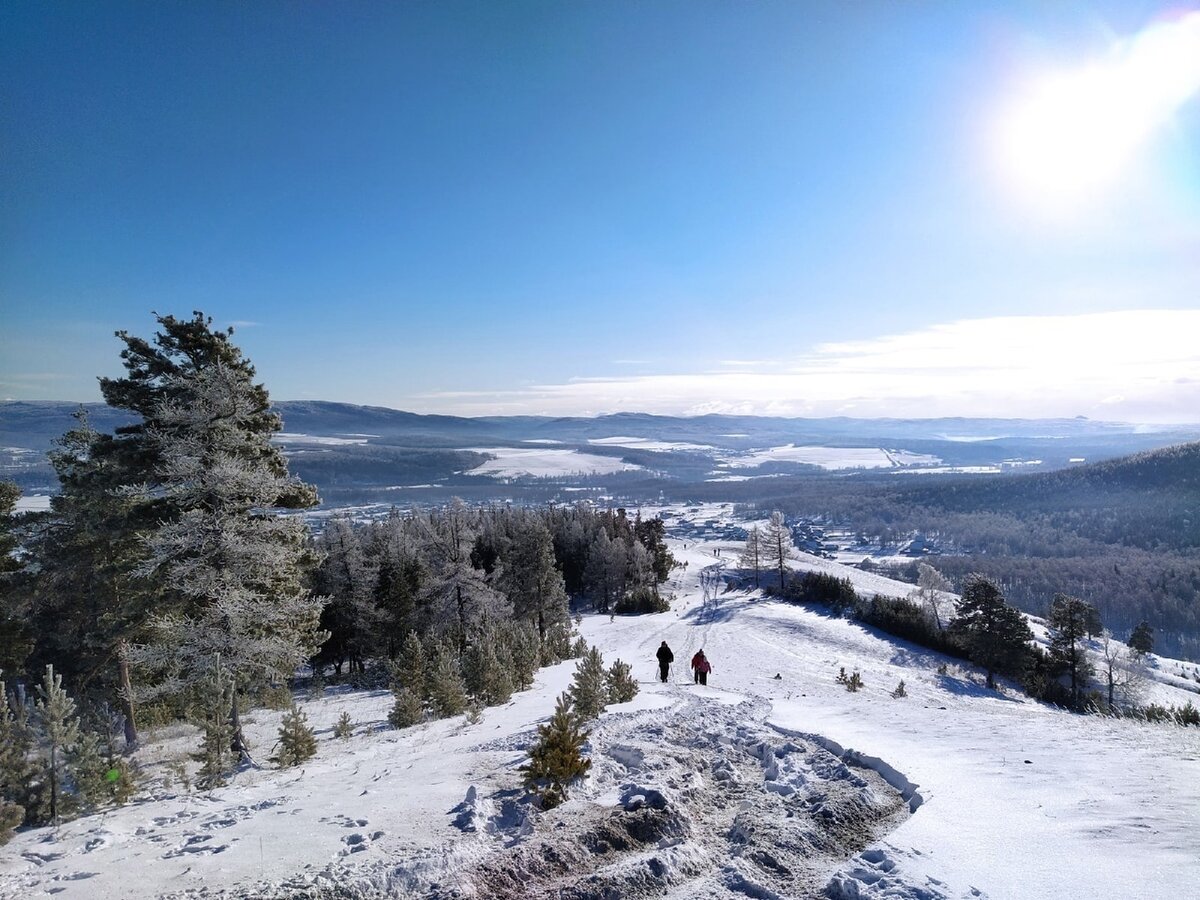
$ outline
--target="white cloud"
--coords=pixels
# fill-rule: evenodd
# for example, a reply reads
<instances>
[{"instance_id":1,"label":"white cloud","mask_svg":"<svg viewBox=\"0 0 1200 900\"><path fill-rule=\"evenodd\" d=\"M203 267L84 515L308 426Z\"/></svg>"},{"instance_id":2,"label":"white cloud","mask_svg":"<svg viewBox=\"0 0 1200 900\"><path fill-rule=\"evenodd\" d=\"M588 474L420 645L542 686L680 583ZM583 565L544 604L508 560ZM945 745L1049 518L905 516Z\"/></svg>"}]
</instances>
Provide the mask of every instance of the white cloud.
<instances>
[{"instance_id":1,"label":"white cloud","mask_svg":"<svg viewBox=\"0 0 1200 900\"><path fill-rule=\"evenodd\" d=\"M405 407L467 415L504 414L590 415L626 411L687 415L726 413L798 416L830 415L927 417L942 416L1037 417L1082 415L1147 422L1196 422L1200 414L1200 310L1138 310L1063 316L1026 316L960 320L891 335L822 344L806 355L768 370L579 378L517 390L433 393L407 399Z\"/></svg>"}]
</instances>

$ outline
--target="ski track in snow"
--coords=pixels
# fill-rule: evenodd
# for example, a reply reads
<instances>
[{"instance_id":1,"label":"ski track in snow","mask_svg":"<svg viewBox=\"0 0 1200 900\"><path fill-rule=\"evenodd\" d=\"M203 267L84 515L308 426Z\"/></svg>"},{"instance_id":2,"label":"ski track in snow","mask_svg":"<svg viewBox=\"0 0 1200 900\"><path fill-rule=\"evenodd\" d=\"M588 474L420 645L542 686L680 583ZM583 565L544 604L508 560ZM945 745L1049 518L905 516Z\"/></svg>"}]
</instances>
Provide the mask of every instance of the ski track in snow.
<instances>
[{"instance_id":1,"label":"ski track in snow","mask_svg":"<svg viewBox=\"0 0 1200 900\"><path fill-rule=\"evenodd\" d=\"M324 700L305 703L323 751L302 770L242 771L232 786L206 794L157 791L155 799L51 828L24 832L0 851L0 898L163 898L167 900L366 900L379 897L478 898L828 898L832 900L943 900L980 897L1183 897L1200 876L1194 835L1200 823L1200 779L1193 778L1200 744L1190 732L1071 715L983 689L970 671L959 667L937 676L940 656L835 618L730 590L726 569L736 544L687 542L672 549L689 566L672 574L673 611L657 616L584 619L584 635L606 655L632 662L643 689L633 704L615 706L593 725L587 750L593 768L562 807L545 813L533 809L516 770L575 666L571 662L539 672L537 686L467 727L460 717L397 732L384 724L390 694L333 690ZM910 587L810 557L800 566L851 576L860 592L906 593ZM667 685L658 684L653 652L665 636L677 657ZM689 659L702 646L715 667L707 688L692 684ZM255 710L258 747L271 745L279 714ZM331 726L343 710L351 711L358 733L345 744L330 738ZM833 678L840 666L861 670L866 688L850 696ZM1141 849L1146 879L1131 877L1122 856ZM191 750L191 732L167 730L165 744ZM907 700L887 696L899 676L909 683ZM1097 741L1093 754L1078 753L1087 741Z\"/></svg>"}]
</instances>

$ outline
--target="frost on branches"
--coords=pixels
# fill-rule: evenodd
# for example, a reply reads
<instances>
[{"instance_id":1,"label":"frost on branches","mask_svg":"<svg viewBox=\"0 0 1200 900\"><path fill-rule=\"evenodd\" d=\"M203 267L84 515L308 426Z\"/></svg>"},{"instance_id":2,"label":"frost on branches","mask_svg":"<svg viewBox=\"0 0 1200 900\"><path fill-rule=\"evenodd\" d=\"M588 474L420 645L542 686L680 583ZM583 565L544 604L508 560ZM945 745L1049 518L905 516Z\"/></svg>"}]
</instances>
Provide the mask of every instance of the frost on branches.
<instances>
[{"instance_id":1,"label":"frost on branches","mask_svg":"<svg viewBox=\"0 0 1200 900\"><path fill-rule=\"evenodd\" d=\"M151 437L160 458L160 492L180 511L177 518L160 526L148 540L149 555L140 572L159 579L169 597L169 610L152 619L153 639L133 649L133 660L153 678L146 695L177 695L201 680L218 657L240 692L291 678L298 664L315 653L323 637L317 626L323 602L304 588L305 569L310 560L303 521L279 516L275 511L281 499L295 492L296 482L280 470L269 432L252 430L260 411L249 372L218 362L206 368L170 376Z\"/></svg>"}]
</instances>

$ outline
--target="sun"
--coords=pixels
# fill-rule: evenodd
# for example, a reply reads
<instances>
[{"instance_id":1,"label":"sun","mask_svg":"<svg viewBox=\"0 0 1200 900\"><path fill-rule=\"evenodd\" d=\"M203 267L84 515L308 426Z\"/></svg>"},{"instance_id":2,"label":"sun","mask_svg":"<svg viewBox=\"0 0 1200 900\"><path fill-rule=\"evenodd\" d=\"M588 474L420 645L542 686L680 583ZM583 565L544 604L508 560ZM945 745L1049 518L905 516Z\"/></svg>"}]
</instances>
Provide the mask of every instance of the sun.
<instances>
[{"instance_id":1,"label":"sun","mask_svg":"<svg viewBox=\"0 0 1200 900\"><path fill-rule=\"evenodd\" d=\"M1131 40L1115 46L1108 58L1071 70L1040 73L1029 78L998 117L991 138L996 161L1007 185L1041 206L1065 208L1103 192L1119 180L1141 149L1200 89L1200 13L1192 13L1173 21L1155 23Z\"/></svg>"}]
</instances>

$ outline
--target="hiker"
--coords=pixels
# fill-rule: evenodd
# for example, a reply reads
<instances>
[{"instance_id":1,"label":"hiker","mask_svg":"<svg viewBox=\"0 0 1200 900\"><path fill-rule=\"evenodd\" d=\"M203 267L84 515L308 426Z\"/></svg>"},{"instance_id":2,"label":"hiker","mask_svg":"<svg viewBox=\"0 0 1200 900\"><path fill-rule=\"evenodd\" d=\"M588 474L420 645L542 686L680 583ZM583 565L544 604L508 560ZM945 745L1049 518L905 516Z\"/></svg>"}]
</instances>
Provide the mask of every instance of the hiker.
<instances>
[{"instance_id":1,"label":"hiker","mask_svg":"<svg viewBox=\"0 0 1200 900\"><path fill-rule=\"evenodd\" d=\"M664 639L661 644L656 653L659 664L660 682L667 683L669 668L674 659L673 653Z\"/></svg>"},{"instance_id":2,"label":"hiker","mask_svg":"<svg viewBox=\"0 0 1200 900\"><path fill-rule=\"evenodd\" d=\"M712 669L711 665L705 656L703 649L700 649L691 660L691 667L694 671L694 682L705 686L707 682L707 675Z\"/></svg>"}]
</instances>

